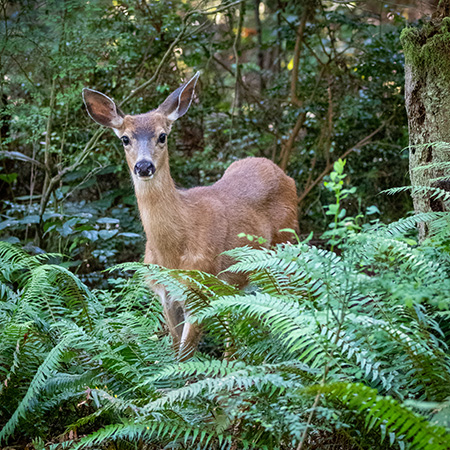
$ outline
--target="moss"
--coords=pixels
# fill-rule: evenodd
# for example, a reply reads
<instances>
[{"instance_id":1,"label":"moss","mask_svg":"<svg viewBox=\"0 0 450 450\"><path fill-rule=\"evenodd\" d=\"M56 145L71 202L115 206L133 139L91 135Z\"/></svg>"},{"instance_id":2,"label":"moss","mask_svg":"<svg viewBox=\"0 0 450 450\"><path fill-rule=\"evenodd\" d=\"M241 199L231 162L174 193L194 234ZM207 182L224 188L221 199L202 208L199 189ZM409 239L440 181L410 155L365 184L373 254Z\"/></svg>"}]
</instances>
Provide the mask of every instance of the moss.
<instances>
[{"instance_id":1,"label":"moss","mask_svg":"<svg viewBox=\"0 0 450 450\"><path fill-rule=\"evenodd\" d=\"M446 17L437 25L430 23L424 25L421 29L415 28L406 28L402 31L400 39L403 46L406 63L410 65L414 68L416 73L434 72L435 75L450 79L450 17Z\"/></svg>"}]
</instances>

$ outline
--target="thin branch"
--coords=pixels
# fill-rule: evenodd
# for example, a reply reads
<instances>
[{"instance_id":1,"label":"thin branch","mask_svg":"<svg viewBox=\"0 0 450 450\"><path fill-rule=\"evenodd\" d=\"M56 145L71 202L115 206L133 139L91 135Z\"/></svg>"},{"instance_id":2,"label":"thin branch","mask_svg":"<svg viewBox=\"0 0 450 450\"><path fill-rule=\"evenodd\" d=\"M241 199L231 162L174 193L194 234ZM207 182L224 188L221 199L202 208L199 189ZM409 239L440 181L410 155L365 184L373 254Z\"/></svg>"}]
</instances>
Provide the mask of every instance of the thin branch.
<instances>
[{"instance_id":1,"label":"thin branch","mask_svg":"<svg viewBox=\"0 0 450 450\"><path fill-rule=\"evenodd\" d=\"M63 199L63 201L65 201L76 191L85 183L104 168L106 166L101 166L91 170L78 184L69 191L66 194Z\"/></svg>"},{"instance_id":2,"label":"thin branch","mask_svg":"<svg viewBox=\"0 0 450 450\"><path fill-rule=\"evenodd\" d=\"M305 184L305 186L309 186L309 185L311 182L313 171L316 165L317 161L317 156L315 152L314 155L313 159L311 163L310 170L310 174L309 172L308 178Z\"/></svg>"},{"instance_id":3,"label":"thin branch","mask_svg":"<svg viewBox=\"0 0 450 450\"><path fill-rule=\"evenodd\" d=\"M301 450L306 440L307 436L308 429L310 425L315 411L318 405L320 398L321 392L320 390L318 391L311 409L305 429L303 433L302 438L297 448L297 450Z\"/></svg>"},{"instance_id":4,"label":"thin branch","mask_svg":"<svg viewBox=\"0 0 450 450\"><path fill-rule=\"evenodd\" d=\"M284 172L287 168L290 157L295 140L306 119L306 112L301 112L298 117L290 136L288 140L282 150L281 160L279 166Z\"/></svg>"},{"instance_id":5,"label":"thin branch","mask_svg":"<svg viewBox=\"0 0 450 450\"><path fill-rule=\"evenodd\" d=\"M31 210L33 198L34 190L36 182L36 175L35 164L31 163L30 178L30 185L29 206L30 210ZM36 150L38 146L37 142L36 141L33 143L33 147L32 160L37 162L35 158L36 158ZM28 238L29 228L30 230L30 224L26 225L25 233L25 237L24 241L26 242ZM40 161L39 164L41 164Z\"/></svg>"},{"instance_id":6,"label":"thin branch","mask_svg":"<svg viewBox=\"0 0 450 450\"><path fill-rule=\"evenodd\" d=\"M242 3L239 10L239 14L238 25L235 37L233 44L233 50L235 61L236 68L235 75L234 94L232 106L231 111L231 121L229 137L229 142L231 146L231 143L233 138L235 114L236 106L240 103L240 99L239 82L241 79L241 75L239 63L239 56L241 44L241 37L245 12L245 3Z\"/></svg>"},{"instance_id":7,"label":"thin branch","mask_svg":"<svg viewBox=\"0 0 450 450\"><path fill-rule=\"evenodd\" d=\"M185 36L185 38L189 38L193 36L198 36L199 34L212 26L212 24L210 21L206 20L204 22L199 25L194 29L193 29L188 33Z\"/></svg>"},{"instance_id":8,"label":"thin branch","mask_svg":"<svg viewBox=\"0 0 450 450\"><path fill-rule=\"evenodd\" d=\"M37 87L34 83L29 76L27 72L22 66L16 58L11 54L7 55L14 61L22 73L31 85L36 89L37 89Z\"/></svg>"},{"instance_id":9,"label":"thin branch","mask_svg":"<svg viewBox=\"0 0 450 450\"><path fill-rule=\"evenodd\" d=\"M329 164L331 144L332 144L333 119L333 105L332 88L331 78L329 75L328 80L328 103L327 126L326 143L325 141L324 151L326 158L326 163Z\"/></svg>"},{"instance_id":10,"label":"thin branch","mask_svg":"<svg viewBox=\"0 0 450 450\"><path fill-rule=\"evenodd\" d=\"M232 115L233 117L236 106L239 102L239 87L238 89L239 84L238 80L242 79L241 78L241 73L239 63L239 56L241 44L241 37L245 12L245 3L242 3L239 12L239 16L238 25L235 38L233 44L233 51L235 59L236 70L235 75L235 88L233 104L232 109Z\"/></svg>"},{"instance_id":11,"label":"thin branch","mask_svg":"<svg viewBox=\"0 0 450 450\"><path fill-rule=\"evenodd\" d=\"M221 7L212 6L204 10L194 10L188 13L189 14L197 14L208 15L213 14L224 11L233 7L241 4L248 0L239 0L237 1L226 4Z\"/></svg>"},{"instance_id":12,"label":"thin branch","mask_svg":"<svg viewBox=\"0 0 450 450\"><path fill-rule=\"evenodd\" d=\"M331 57L328 56L328 54L324 53L327 55L329 61L323 62L317 54L309 44L305 41L304 43L305 47L309 50L314 57L321 66L328 64L331 60ZM319 41L321 41L320 38Z\"/></svg>"},{"instance_id":13,"label":"thin branch","mask_svg":"<svg viewBox=\"0 0 450 450\"><path fill-rule=\"evenodd\" d=\"M130 95L129 95L119 103L119 107L120 107L129 102L133 98L141 91L154 82L159 75L160 71L161 71L163 66L171 55L174 48L182 38L185 32L186 28L184 23L179 33L173 41L164 55L157 67L152 77L148 80L135 89L131 91Z\"/></svg>"},{"instance_id":14,"label":"thin branch","mask_svg":"<svg viewBox=\"0 0 450 450\"><path fill-rule=\"evenodd\" d=\"M45 190L42 195L42 200L41 205L43 205L45 212L45 208L53 191L59 182L65 174L74 170L83 162L92 150L96 143L106 130L105 128L99 128L88 142L78 158L72 165L66 167L60 171L52 178L51 178L47 188Z\"/></svg>"},{"instance_id":15,"label":"thin branch","mask_svg":"<svg viewBox=\"0 0 450 450\"><path fill-rule=\"evenodd\" d=\"M56 80L55 76L52 81L49 109L49 114L47 122L45 141L44 158L44 164L48 173L50 173L50 155L51 135L51 131L55 102Z\"/></svg>"},{"instance_id":16,"label":"thin branch","mask_svg":"<svg viewBox=\"0 0 450 450\"><path fill-rule=\"evenodd\" d=\"M294 144L296 138L305 121L306 117L306 112L304 111L299 115L289 138L284 146L283 146L280 157L280 162L279 166L285 171L287 168ZM320 72L313 90L311 94L306 103L308 104L311 102L322 79L325 71L326 65L322 67L321 72Z\"/></svg>"},{"instance_id":17,"label":"thin branch","mask_svg":"<svg viewBox=\"0 0 450 450\"><path fill-rule=\"evenodd\" d=\"M327 56L328 59L331 59L331 55L327 52L321 37L320 38L320 33L318 37L319 38L318 40L321 48L322 48L323 53Z\"/></svg>"},{"instance_id":18,"label":"thin branch","mask_svg":"<svg viewBox=\"0 0 450 450\"><path fill-rule=\"evenodd\" d=\"M240 85L245 91L246 93L252 101L258 101L258 103L261 99L261 96L255 91L250 89L243 81L241 77L240 76L237 80ZM211 53L210 55L211 59L219 65L226 71L234 78L236 79L236 76L235 72L222 61L213 54Z\"/></svg>"},{"instance_id":19,"label":"thin branch","mask_svg":"<svg viewBox=\"0 0 450 450\"><path fill-rule=\"evenodd\" d=\"M44 163L45 175L43 187L43 192L46 192L50 183L51 171L50 158L51 132L54 109L55 105L56 89L56 77L53 77L51 88L49 110L49 115L47 121L45 141L44 158ZM40 210L41 219L45 211L46 204L44 201L44 195L41 199Z\"/></svg>"},{"instance_id":20,"label":"thin branch","mask_svg":"<svg viewBox=\"0 0 450 450\"><path fill-rule=\"evenodd\" d=\"M163 66L171 54L174 48L182 38L186 32L188 20L191 16L196 14L201 15L206 15L215 14L222 11L238 5L245 2L247 0L238 0L238 1L230 3L219 8L213 6L204 10L191 10L183 17L181 29L177 36L171 44L158 65L152 77L135 89L131 91L130 95L124 99L119 103L119 107L122 106L137 95L137 94L155 81L159 74Z\"/></svg>"},{"instance_id":21,"label":"thin branch","mask_svg":"<svg viewBox=\"0 0 450 450\"><path fill-rule=\"evenodd\" d=\"M119 106L125 105L141 91L154 82L159 75L164 65L171 55L174 48L183 37L187 27L188 20L193 14L206 15L215 14L238 5L247 0L238 0L218 8L213 6L204 10L191 10L183 18L181 30L172 42L157 67L152 77L131 92L131 94L120 102ZM45 210L47 204L51 195L57 184L65 174L74 170L85 160L105 131L105 128L99 128L87 143L83 150L73 164L62 169L49 181L48 185L44 191L42 196L41 207L41 211Z\"/></svg>"},{"instance_id":22,"label":"thin branch","mask_svg":"<svg viewBox=\"0 0 450 450\"><path fill-rule=\"evenodd\" d=\"M260 93L264 88L264 80L263 76L264 64L264 58L262 32L262 26L259 11L261 0L254 0L254 12L256 28L257 36L257 51L258 63L260 70L259 75Z\"/></svg>"},{"instance_id":23,"label":"thin branch","mask_svg":"<svg viewBox=\"0 0 450 450\"><path fill-rule=\"evenodd\" d=\"M337 51L335 43L334 31L330 26L330 24L326 16L324 4L320 3L320 7L322 11L323 16L325 19L325 23L326 23L325 27L328 31L328 34L330 39L331 53L329 56L330 60L331 58L332 60L331 55L334 54L334 58L332 59L336 60L337 58Z\"/></svg>"},{"instance_id":24,"label":"thin branch","mask_svg":"<svg viewBox=\"0 0 450 450\"><path fill-rule=\"evenodd\" d=\"M386 121L375 130L361 140L357 143L345 151L338 159L343 159L349 155L353 151L366 145L370 142L372 137L376 135L379 132L389 123L391 119ZM302 193L298 198L297 203L300 205L306 197L317 184L332 170L334 162L330 162L323 171Z\"/></svg>"},{"instance_id":25,"label":"thin branch","mask_svg":"<svg viewBox=\"0 0 450 450\"><path fill-rule=\"evenodd\" d=\"M291 103L296 106L301 107L303 103L296 95L296 91L298 78L299 62L302 48L304 33L306 25L307 17L307 8L305 7L303 11L297 34L294 51L293 62L293 67L291 76L290 99Z\"/></svg>"}]
</instances>

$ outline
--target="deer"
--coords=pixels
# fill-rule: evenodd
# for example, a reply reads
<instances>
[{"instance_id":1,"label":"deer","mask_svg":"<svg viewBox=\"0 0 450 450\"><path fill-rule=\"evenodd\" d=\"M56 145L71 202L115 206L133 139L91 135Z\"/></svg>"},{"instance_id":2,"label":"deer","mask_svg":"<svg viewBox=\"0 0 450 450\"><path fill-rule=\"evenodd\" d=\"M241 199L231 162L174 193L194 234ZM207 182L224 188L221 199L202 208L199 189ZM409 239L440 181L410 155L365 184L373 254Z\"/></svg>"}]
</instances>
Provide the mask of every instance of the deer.
<instances>
[{"instance_id":1,"label":"deer","mask_svg":"<svg viewBox=\"0 0 450 450\"><path fill-rule=\"evenodd\" d=\"M168 138L173 123L187 112L193 100L195 87L200 74L198 71L192 78L174 91L155 109L143 114L127 115L122 112L112 99L100 92L87 88L83 88L83 99L89 116L100 125L111 128L122 142L131 176L146 240L144 263L158 265L169 269L192 270L213 274L226 282L242 288L248 283L246 275L225 271L234 261L223 252L246 245L260 246L256 240L243 242L242 234L262 237L265 241L264 246L269 247L289 241L291 235L287 229L298 230L297 211L297 195L295 181L270 160L262 157L250 157L232 162L218 181L211 185L182 189L177 188L170 172L168 145ZM201 333L200 327L191 321L189 308L180 299L172 298L163 286L150 281L150 287L161 300L165 320L180 362L190 358L196 350Z\"/></svg>"}]
</instances>

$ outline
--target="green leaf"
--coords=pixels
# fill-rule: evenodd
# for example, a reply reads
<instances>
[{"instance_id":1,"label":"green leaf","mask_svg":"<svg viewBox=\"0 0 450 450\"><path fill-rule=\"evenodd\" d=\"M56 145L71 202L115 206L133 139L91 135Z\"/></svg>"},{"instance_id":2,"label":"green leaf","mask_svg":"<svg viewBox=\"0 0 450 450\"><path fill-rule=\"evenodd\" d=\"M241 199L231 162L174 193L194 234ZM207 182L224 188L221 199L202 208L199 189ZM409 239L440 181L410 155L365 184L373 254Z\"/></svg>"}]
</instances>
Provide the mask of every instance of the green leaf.
<instances>
[{"instance_id":1,"label":"green leaf","mask_svg":"<svg viewBox=\"0 0 450 450\"><path fill-rule=\"evenodd\" d=\"M100 230L98 234L99 234L100 238L104 239L106 240L111 238L118 234L118 230L116 229L112 229L114 230Z\"/></svg>"},{"instance_id":2,"label":"green leaf","mask_svg":"<svg viewBox=\"0 0 450 450\"><path fill-rule=\"evenodd\" d=\"M10 173L8 174L0 174L0 180L1 180L9 184L12 184L17 178L18 174L16 173Z\"/></svg>"}]
</instances>

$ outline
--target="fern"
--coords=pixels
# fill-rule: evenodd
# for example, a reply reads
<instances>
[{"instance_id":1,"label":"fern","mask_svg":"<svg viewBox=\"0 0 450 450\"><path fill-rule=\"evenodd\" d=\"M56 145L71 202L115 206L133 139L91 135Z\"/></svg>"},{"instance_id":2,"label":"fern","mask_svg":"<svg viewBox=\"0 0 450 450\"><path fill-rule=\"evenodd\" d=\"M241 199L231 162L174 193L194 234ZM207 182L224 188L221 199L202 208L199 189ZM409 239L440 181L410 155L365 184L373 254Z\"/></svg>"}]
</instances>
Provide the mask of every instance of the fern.
<instances>
[{"instance_id":1,"label":"fern","mask_svg":"<svg viewBox=\"0 0 450 450\"><path fill-rule=\"evenodd\" d=\"M414 413L404 406L398 403L395 399L378 395L377 391L362 384L340 383L332 383L324 386L313 386L309 389L311 393L319 393L329 398L338 400L349 407L358 414L365 413L365 426L370 430L375 427L379 427L383 438L389 433L392 444L395 439L410 442L412 449L446 450L450 447L450 436L444 428L430 424L422 417Z\"/></svg>"},{"instance_id":2,"label":"fern","mask_svg":"<svg viewBox=\"0 0 450 450\"><path fill-rule=\"evenodd\" d=\"M417 185L413 186L407 186L392 188L382 192L390 195L394 195L403 192L407 191L411 191L411 195L422 195L422 196L426 195L436 200L440 200L446 202L450 200L450 193L441 188L430 186L422 186Z\"/></svg>"},{"instance_id":3,"label":"fern","mask_svg":"<svg viewBox=\"0 0 450 450\"><path fill-rule=\"evenodd\" d=\"M25 415L33 399L37 396L47 380L60 363L63 353L66 349L69 342L66 340L62 340L54 349L49 352L46 358L37 371L32 380L26 394L15 411L12 416L0 432L0 442L4 440L7 436L11 435L18 423L20 418Z\"/></svg>"},{"instance_id":4,"label":"fern","mask_svg":"<svg viewBox=\"0 0 450 450\"><path fill-rule=\"evenodd\" d=\"M144 445L220 448L287 449L297 447L305 432L326 441L342 435L356 447L369 448L376 441L381 449L397 445L415 448L447 448L448 431L434 425L435 410L413 412L404 405L411 400L442 402L449 394L450 369L448 349L449 333L442 318L447 317L450 265L444 232L438 232L425 244L413 246L406 236L421 219L433 227L447 222L447 214L416 215L390 225L374 224L340 241L340 255L302 243L261 250L246 247L226 252L236 263L227 270L247 274L253 286L241 292L214 276L196 271L187 272L136 263L122 264L114 269L114 290L91 291L70 272L36 257L31 257L10 246L0 246L0 260L5 268L0 313L0 417L2 442L13 435L18 426L32 436L67 404L80 414L65 418L65 428L89 430L76 446L102 445L111 442L140 442ZM219 343L227 342L228 360L198 353L187 362L177 363L164 329L161 306L147 287L149 280L162 285L175 298L190 305L194 319ZM320 399L311 410L311 394Z\"/></svg>"}]
</instances>

